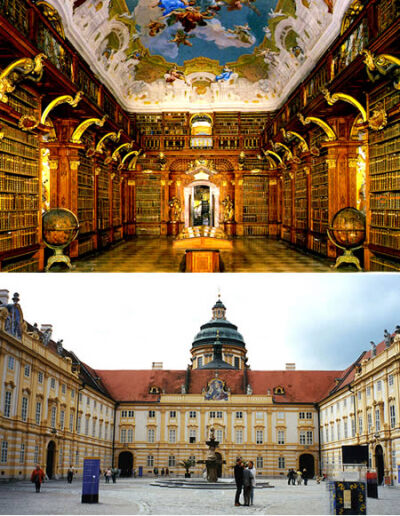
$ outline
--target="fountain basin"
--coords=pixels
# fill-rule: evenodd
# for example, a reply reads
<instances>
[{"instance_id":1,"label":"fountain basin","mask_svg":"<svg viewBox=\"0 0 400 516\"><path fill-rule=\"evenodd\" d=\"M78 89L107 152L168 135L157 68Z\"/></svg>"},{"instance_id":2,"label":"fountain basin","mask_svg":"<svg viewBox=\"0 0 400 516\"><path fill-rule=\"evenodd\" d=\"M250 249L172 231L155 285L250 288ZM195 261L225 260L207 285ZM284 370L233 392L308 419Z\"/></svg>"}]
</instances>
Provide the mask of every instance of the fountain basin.
<instances>
[{"instance_id":1,"label":"fountain basin","mask_svg":"<svg viewBox=\"0 0 400 516\"><path fill-rule=\"evenodd\" d=\"M219 479L218 482L209 482L205 479L184 479L172 478L170 479L158 479L151 483L152 486L171 488L201 489L211 489L215 490L222 489L236 489L236 482L232 479ZM254 489L274 488L269 482L262 480L257 480L257 484Z\"/></svg>"}]
</instances>

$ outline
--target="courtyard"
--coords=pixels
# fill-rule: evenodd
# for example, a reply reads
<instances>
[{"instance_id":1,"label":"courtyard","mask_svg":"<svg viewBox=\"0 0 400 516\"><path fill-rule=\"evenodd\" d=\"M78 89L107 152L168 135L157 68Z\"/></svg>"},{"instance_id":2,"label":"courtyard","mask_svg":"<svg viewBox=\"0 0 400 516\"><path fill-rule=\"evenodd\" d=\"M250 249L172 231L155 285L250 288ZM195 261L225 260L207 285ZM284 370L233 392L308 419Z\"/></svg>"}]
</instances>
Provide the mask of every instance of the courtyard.
<instances>
[{"instance_id":1,"label":"courtyard","mask_svg":"<svg viewBox=\"0 0 400 516\"><path fill-rule=\"evenodd\" d=\"M152 479L130 479L118 479L116 484L106 484L101 480L98 504L81 504L81 479L75 479L70 486L65 480L53 480L45 483L42 487L42 492L37 495L34 491L34 485L28 481L0 484L0 514L160 514L316 514L329 514L329 499L327 486L324 482L319 485L312 479L307 486L288 486L286 479L268 479L273 489L255 489L254 505L250 507L237 507L233 506L235 490L231 489L214 490L202 489L163 488L151 485ZM400 514L400 489L382 486L379 490L379 499L367 499L367 514Z\"/></svg>"}]
</instances>

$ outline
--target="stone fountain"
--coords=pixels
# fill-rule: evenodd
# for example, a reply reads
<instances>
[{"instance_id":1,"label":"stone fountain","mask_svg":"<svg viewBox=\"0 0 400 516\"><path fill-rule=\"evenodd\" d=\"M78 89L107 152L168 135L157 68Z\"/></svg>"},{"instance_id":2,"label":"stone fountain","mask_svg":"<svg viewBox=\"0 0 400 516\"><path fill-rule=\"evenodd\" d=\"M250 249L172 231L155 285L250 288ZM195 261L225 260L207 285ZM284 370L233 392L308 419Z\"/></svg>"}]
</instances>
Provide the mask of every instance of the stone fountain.
<instances>
[{"instance_id":1,"label":"stone fountain","mask_svg":"<svg viewBox=\"0 0 400 516\"><path fill-rule=\"evenodd\" d=\"M218 478L218 474L221 469L223 461L217 456L216 452L219 442L215 440L215 432L214 428L210 428L210 438L206 443L209 449L206 461L205 460L207 475L207 481L213 483L217 482ZM198 461L203 463L203 461Z\"/></svg>"}]
</instances>

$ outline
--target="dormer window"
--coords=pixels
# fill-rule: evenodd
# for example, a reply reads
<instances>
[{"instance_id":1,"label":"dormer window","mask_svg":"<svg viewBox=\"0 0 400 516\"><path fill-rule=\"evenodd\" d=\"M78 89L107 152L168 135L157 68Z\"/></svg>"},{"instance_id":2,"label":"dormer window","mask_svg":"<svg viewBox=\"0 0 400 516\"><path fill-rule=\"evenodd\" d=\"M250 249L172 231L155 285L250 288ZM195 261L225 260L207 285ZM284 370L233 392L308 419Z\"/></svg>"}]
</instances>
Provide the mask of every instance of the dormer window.
<instances>
[{"instance_id":1,"label":"dormer window","mask_svg":"<svg viewBox=\"0 0 400 516\"><path fill-rule=\"evenodd\" d=\"M156 386L151 386L153 387L150 387L149 393L152 394L160 394L160 388Z\"/></svg>"},{"instance_id":2,"label":"dormer window","mask_svg":"<svg viewBox=\"0 0 400 516\"><path fill-rule=\"evenodd\" d=\"M273 393L276 395L283 395L285 394L285 390L284 387L280 386L278 386L273 389Z\"/></svg>"}]
</instances>

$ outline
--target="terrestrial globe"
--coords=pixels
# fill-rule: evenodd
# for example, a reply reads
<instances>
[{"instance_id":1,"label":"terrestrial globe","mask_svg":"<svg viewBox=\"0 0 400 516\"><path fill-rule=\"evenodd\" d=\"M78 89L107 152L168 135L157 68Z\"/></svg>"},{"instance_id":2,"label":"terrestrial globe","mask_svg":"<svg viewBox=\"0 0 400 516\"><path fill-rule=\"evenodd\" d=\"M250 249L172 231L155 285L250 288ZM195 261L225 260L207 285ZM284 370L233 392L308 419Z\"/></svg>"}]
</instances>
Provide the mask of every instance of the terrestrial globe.
<instances>
[{"instance_id":1,"label":"terrestrial globe","mask_svg":"<svg viewBox=\"0 0 400 516\"><path fill-rule=\"evenodd\" d=\"M71 243L77 236L79 229L79 221L75 214L70 210L63 208L54 208L44 213L42 218L43 234L43 239L46 245L55 251L54 256L50 257L46 269L47 270L56 262L62 262L71 268L71 264L69 258L63 254L63 249Z\"/></svg>"},{"instance_id":2,"label":"terrestrial globe","mask_svg":"<svg viewBox=\"0 0 400 516\"><path fill-rule=\"evenodd\" d=\"M347 207L337 212L333 217L330 229L330 233L338 247L349 249L358 247L365 241L365 215L360 211L351 207Z\"/></svg>"}]
</instances>

